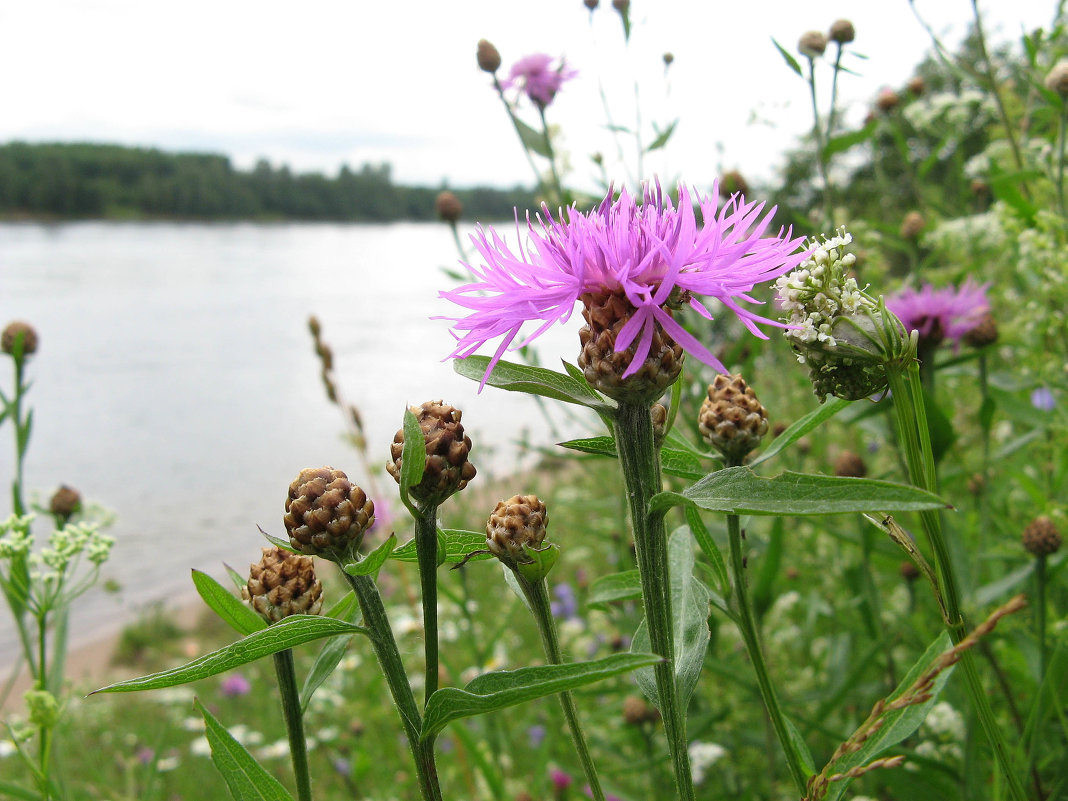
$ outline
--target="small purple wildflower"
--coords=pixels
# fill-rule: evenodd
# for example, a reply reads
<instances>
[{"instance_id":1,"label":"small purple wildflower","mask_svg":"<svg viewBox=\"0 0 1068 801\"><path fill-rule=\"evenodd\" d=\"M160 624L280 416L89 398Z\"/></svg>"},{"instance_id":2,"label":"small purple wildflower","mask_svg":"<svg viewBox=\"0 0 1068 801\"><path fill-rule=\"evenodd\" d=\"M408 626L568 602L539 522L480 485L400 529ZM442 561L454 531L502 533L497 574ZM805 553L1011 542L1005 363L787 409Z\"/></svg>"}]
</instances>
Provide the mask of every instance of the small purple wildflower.
<instances>
[{"instance_id":1,"label":"small purple wildflower","mask_svg":"<svg viewBox=\"0 0 1068 801\"><path fill-rule=\"evenodd\" d=\"M532 749L537 749L541 744L543 742L547 732L545 726L540 724L534 724L527 729L527 733L529 744Z\"/></svg>"},{"instance_id":2,"label":"small purple wildflower","mask_svg":"<svg viewBox=\"0 0 1068 801\"><path fill-rule=\"evenodd\" d=\"M597 209L585 214L572 207L554 217L545 205L536 218L540 231L528 216L529 243L515 254L495 231L478 228L471 238L483 264L465 264L476 280L455 290L439 292L441 296L470 311L466 317L451 318L458 343L450 358L469 357L487 342L501 338L481 384L527 323L538 323L536 330L514 347L526 345L556 323L568 321L582 295L605 292L623 295L635 311L615 340L616 353L635 345L635 355L622 378L636 373L647 356L657 326L697 358L720 372L728 372L711 351L674 320L665 305L679 299L708 320L713 316L697 296L713 296L734 313L754 336L768 338L755 325L759 322L784 328L784 324L761 317L738 302L759 303L749 295L754 286L790 271L808 255L798 249L804 241L781 229L777 236L763 236L772 219L774 208L761 217L765 205L734 195L717 210L718 189L697 198L703 221L699 228L690 191L680 183L677 206L658 184L646 187L640 204L624 189L615 200L611 189Z\"/></svg>"},{"instance_id":3,"label":"small purple wildflower","mask_svg":"<svg viewBox=\"0 0 1068 801\"><path fill-rule=\"evenodd\" d=\"M566 582L560 582L553 586L553 594L557 600L551 602L550 606L553 616L563 620L570 620L577 617L578 606L574 591L570 584Z\"/></svg>"},{"instance_id":4,"label":"small purple wildflower","mask_svg":"<svg viewBox=\"0 0 1068 801\"><path fill-rule=\"evenodd\" d=\"M1030 396L1031 405L1035 408L1041 411L1048 412L1053 411L1056 405L1056 400L1054 395L1050 388L1043 386L1033 390Z\"/></svg>"},{"instance_id":5,"label":"small purple wildflower","mask_svg":"<svg viewBox=\"0 0 1068 801\"><path fill-rule=\"evenodd\" d=\"M221 683L220 690L223 695L227 697L234 697L246 695L251 689L251 683L243 674L235 673L225 677Z\"/></svg>"},{"instance_id":6,"label":"small purple wildflower","mask_svg":"<svg viewBox=\"0 0 1068 801\"><path fill-rule=\"evenodd\" d=\"M351 777L353 769L351 761L343 757L339 756L332 759L331 763L335 771L340 775L344 777Z\"/></svg>"},{"instance_id":7,"label":"small purple wildflower","mask_svg":"<svg viewBox=\"0 0 1068 801\"><path fill-rule=\"evenodd\" d=\"M562 57L556 67L552 67L552 57L546 54L533 54L518 60L511 68L508 78L501 82L501 87L505 89L516 88L527 95L530 100L542 109L550 105L564 83L577 76L577 71L569 68Z\"/></svg>"},{"instance_id":8,"label":"small purple wildflower","mask_svg":"<svg viewBox=\"0 0 1068 801\"><path fill-rule=\"evenodd\" d=\"M151 765L155 758L155 753L153 749L147 746L140 746L136 752L136 758L139 763L143 765Z\"/></svg>"},{"instance_id":9,"label":"small purple wildflower","mask_svg":"<svg viewBox=\"0 0 1068 801\"><path fill-rule=\"evenodd\" d=\"M553 768L550 773L550 780L554 790L558 793L568 788L572 782L572 777L568 774L558 769Z\"/></svg>"},{"instance_id":10,"label":"small purple wildflower","mask_svg":"<svg viewBox=\"0 0 1068 801\"><path fill-rule=\"evenodd\" d=\"M959 288L951 286L936 290L928 283L918 290L907 288L886 299L886 307L899 318L907 331L917 330L922 344L925 340L932 347L947 339L958 345L962 337L978 325L989 310L986 292L990 284L976 285L969 276Z\"/></svg>"}]
</instances>

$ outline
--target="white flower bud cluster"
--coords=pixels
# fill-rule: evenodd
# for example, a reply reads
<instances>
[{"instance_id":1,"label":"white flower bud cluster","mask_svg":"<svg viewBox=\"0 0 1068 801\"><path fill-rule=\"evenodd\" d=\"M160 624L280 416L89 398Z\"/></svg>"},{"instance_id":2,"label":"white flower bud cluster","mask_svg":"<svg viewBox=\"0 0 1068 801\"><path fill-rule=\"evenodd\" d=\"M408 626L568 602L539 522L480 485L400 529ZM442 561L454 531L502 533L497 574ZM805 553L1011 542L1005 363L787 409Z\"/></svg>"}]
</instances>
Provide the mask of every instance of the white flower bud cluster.
<instances>
[{"instance_id":1,"label":"white flower bud cluster","mask_svg":"<svg viewBox=\"0 0 1068 801\"><path fill-rule=\"evenodd\" d=\"M91 563L98 566L107 560L114 542L112 537L100 533L96 524L75 523L54 531L49 538L49 547L40 550L39 559L43 564L59 573L63 573L72 562L84 552Z\"/></svg>"},{"instance_id":2,"label":"white flower bud cluster","mask_svg":"<svg viewBox=\"0 0 1068 801\"><path fill-rule=\"evenodd\" d=\"M24 516L12 515L0 523L0 560L13 560L25 555L30 551L33 543L33 536L30 530L35 515L29 514Z\"/></svg>"},{"instance_id":3,"label":"white flower bud cluster","mask_svg":"<svg viewBox=\"0 0 1068 801\"><path fill-rule=\"evenodd\" d=\"M793 327L786 331L787 338L798 345L820 343L831 349L837 344L832 332L835 319L843 314L849 315L864 311L875 312L877 302L860 289L855 278L847 275L856 262L855 254L845 251L853 237L841 228L838 233L815 247L811 254L795 271L777 278L776 285L781 309L789 315L787 322ZM797 352L798 362L807 363L803 349Z\"/></svg>"}]
</instances>

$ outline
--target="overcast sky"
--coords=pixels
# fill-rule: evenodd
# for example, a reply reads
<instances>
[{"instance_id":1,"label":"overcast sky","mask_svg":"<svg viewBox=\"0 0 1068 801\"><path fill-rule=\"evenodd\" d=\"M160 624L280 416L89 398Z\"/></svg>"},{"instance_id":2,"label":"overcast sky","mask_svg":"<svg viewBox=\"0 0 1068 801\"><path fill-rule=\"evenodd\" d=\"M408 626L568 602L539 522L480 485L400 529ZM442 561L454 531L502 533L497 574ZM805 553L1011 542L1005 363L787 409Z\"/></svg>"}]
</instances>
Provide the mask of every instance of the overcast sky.
<instances>
[{"instance_id":1,"label":"overcast sky","mask_svg":"<svg viewBox=\"0 0 1068 801\"><path fill-rule=\"evenodd\" d=\"M591 15L580 0L305 0L301 4L255 0L4 0L0 5L0 75L0 140L111 142L226 153L242 168L262 157L301 171L335 172L342 163L391 162L398 182L454 185L531 183L531 172L486 74L478 71L474 56L477 39L487 38L499 47L506 71L511 62L534 51L563 56L580 72L548 110L549 122L560 125L576 184L588 184L594 171L588 156L598 150L614 161L616 146L608 132L598 86L604 87L614 123L633 126L639 106L646 142L653 137L652 125L681 120L666 157L648 162L644 172L706 184L723 169L740 169L746 176L770 180L783 152L812 123L806 84L786 68L771 42L773 36L793 53L800 34L848 16L856 26L855 50L869 58L846 61L858 75L843 75L839 94L857 120L880 88L904 83L931 43L906 0L753 0L632 0L634 27L629 48L623 48L619 18L607 0ZM1053 0L985 0L988 34L995 41L1018 39L1022 31L1049 25ZM971 17L971 0L914 0L919 13L950 43L957 44ZM820 100L828 97L830 66L823 66ZM633 145L621 138L630 168L634 170ZM676 57L666 76L661 56L667 51Z\"/></svg>"}]
</instances>

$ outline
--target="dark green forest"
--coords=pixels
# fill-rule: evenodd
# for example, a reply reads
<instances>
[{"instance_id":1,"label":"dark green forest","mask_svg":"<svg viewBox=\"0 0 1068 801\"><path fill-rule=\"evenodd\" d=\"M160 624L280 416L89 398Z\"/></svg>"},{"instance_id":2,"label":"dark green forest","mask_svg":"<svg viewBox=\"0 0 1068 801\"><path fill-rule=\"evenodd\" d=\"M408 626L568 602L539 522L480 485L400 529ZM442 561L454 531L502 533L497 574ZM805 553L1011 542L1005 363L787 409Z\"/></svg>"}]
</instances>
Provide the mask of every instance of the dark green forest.
<instances>
[{"instance_id":1,"label":"dark green forest","mask_svg":"<svg viewBox=\"0 0 1068 801\"><path fill-rule=\"evenodd\" d=\"M294 173L286 166L275 168L263 159L250 171L235 169L226 155L203 153L171 153L153 149L89 143L11 143L0 145L0 216L8 218L213 219L362 221L427 220L435 219L435 199L442 188L398 186L392 181L390 164L365 164L357 170L343 166L335 178L316 173ZM505 190L489 187L450 189L462 202L467 219L511 219L514 207L526 208L534 206L533 192L521 187Z\"/></svg>"}]
</instances>

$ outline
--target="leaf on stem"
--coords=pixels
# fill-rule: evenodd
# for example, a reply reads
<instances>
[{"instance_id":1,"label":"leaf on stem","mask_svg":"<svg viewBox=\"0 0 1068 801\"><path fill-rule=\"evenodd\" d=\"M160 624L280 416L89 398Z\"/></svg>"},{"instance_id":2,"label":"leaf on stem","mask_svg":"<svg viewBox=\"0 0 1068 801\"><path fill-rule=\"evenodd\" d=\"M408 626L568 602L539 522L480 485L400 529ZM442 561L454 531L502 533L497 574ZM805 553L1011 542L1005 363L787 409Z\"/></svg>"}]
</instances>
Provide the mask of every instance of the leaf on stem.
<instances>
[{"instance_id":1,"label":"leaf on stem","mask_svg":"<svg viewBox=\"0 0 1068 801\"><path fill-rule=\"evenodd\" d=\"M639 572L635 569L602 576L596 580L590 585L586 601L587 608L606 609L610 603L627 600L639 600L641 596L641 586Z\"/></svg>"},{"instance_id":2,"label":"leaf on stem","mask_svg":"<svg viewBox=\"0 0 1068 801\"><path fill-rule=\"evenodd\" d=\"M343 570L350 575L356 576L361 575L370 575L378 571L391 554L396 543L396 535L393 533L373 551L357 562L344 565Z\"/></svg>"},{"instance_id":3,"label":"leaf on stem","mask_svg":"<svg viewBox=\"0 0 1068 801\"><path fill-rule=\"evenodd\" d=\"M503 361L498 361L485 383L498 388L546 397L570 403L586 406L599 412L605 412L615 408L608 401L597 393L583 380L547 369ZM490 361L487 356L470 356L464 359L454 359L454 369L458 374L476 381L482 380Z\"/></svg>"},{"instance_id":4,"label":"leaf on stem","mask_svg":"<svg viewBox=\"0 0 1068 801\"><path fill-rule=\"evenodd\" d=\"M192 569L192 579L197 592L211 610L222 620L244 636L268 627L266 622L247 605L238 599L210 576L200 570Z\"/></svg>"},{"instance_id":5,"label":"leaf on stem","mask_svg":"<svg viewBox=\"0 0 1068 801\"><path fill-rule=\"evenodd\" d=\"M292 797L278 780L263 768L211 713L197 700L193 703L205 720L205 734L211 749L212 759L223 778L235 801L293 801Z\"/></svg>"},{"instance_id":6,"label":"leaf on stem","mask_svg":"<svg viewBox=\"0 0 1068 801\"><path fill-rule=\"evenodd\" d=\"M544 158L551 158L551 153L547 144L545 135L530 126L517 117L513 115L513 120L517 131L522 143L526 149Z\"/></svg>"},{"instance_id":7,"label":"leaf on stem","mask_svg":"<svg viewBox=\"0 0 1068 801\"><path fill-rule=\"evenodd\" d=\"M474 553L478 551L484 551L486 546L486 534L477 532L451 529L440 529L439 534L444 542L445 558L446 562L457 564L463 562L479 561L494 558L491 553ZM414 538L396 548L389 556L401 562L418 563L415 542Z\"/></svg>"},{"instance_id":8,"label":"leaf on stem","mask_svg":"<svg viewBox=\"0 0 1068 801\"><path fill-rule=\"evenodd\" d=\"M667 474L696 481L705 475L707 471L697 456L691 452L664 446L660 452L662 471ZM597 436L558 443L561 447L593 455L616 458L617 454L614 438L610 436Z\"/></svg>"},{"instance_id":9,"label":"leaf on stem","mask_svg":"<svg viewBox=\"0 0 1068 801\"><path fill-rule=\"evenodd\" d=\"M402 502L413 515L418 516L420 512L409 496L409 489L422 481L426 465L426 449L425 436L418 420L410 409L406 407L404 412L403 423L404 440L401 457L400 494Z\"/></svg>"},{"instance_id":10,"label":"leaf on stem","mask_svg":"<svg viewBox=\"0 0 1068 801\"><path fill-rule=\"evenodd\" d=\"M847 407L852 403L836 397L832 397L812 411L796 421L771 442L768 448L750 462L750 466L754 466L770 459L796 442L802 437Z\"/></svg>"},{"instance_id":11,"label":"leaf on stem","mask_svg":"<svg viewBox=\"0 0 1068 801\"><path fill-rule=\"evenodd\" d=\"M772 37L772 42L790 69L794 71L798 76L804 78L803 72L799 63L793 55L786 50Z\"/></svg>"}]
</instances>

